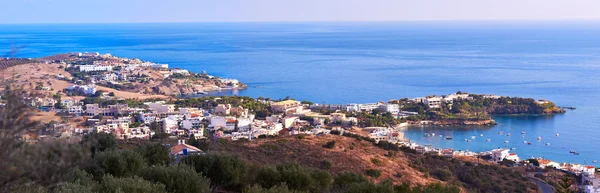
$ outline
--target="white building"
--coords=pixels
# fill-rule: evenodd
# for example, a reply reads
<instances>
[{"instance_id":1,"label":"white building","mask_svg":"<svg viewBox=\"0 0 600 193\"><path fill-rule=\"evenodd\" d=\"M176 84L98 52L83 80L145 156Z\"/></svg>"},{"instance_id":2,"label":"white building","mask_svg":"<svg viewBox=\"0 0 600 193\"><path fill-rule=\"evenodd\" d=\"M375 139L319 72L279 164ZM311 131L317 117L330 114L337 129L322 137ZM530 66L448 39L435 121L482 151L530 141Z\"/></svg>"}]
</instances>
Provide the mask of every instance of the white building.
<instances>
[{"instance_id":1,"label":"white building","mask_svg":"<svg viewBox=\"0 0 600 193\"><path fill-rule=\"evenodd\" d=\"M84 72L101 71L112 71L113 67L114 66L107 66L89 65L79 65L79 68L80 72Z\"/></svg>"},{"instance_id":2,"label":"white building","mask_svg":"<svg viewBox=\"0 0 600 193\"><path fill-rule=\"evenodd\" d=\"M497 150L492 150L491 153L492 161L499 162L500 162L509 156L509 149L495 149Z\"/></svg>"},{"instance_id":3,"label":"white building","mask_svg":"<svg viewBox=\"0 0 600 193\"><path fill-rule=\"evenodd\" d=\"M443 98L441 97L433 96L435 97L429 97L425 98L425 99L424 103L430 108L441 108Z\"/></svg>"},{"instance_id":4,"label":"white building","mask_svg":"<svg viewBox=\"0 0 600 193\"><path fill-rule=\"evenodd\" d=\"M168 117L163 119L163 131L170 134L176 132L176 129L177 131L179 127L177 118L174 116L168 116Z\"/></svg>"},{"instance_id":5,"label":"white building","mask_svg":"<svg viewBox=\"0 0 600 193\"><path fill-rule=\"evenodd\" d=\"M400 106L397 104L383 104L379 106L379 110L384 112L388 112L397 116L400 111Z\"/></svg>"},{"instance_id":6,"label":"white building","mask_svg":"<svg viewBox=\"0 0 600 193\"><path fill-rule=\"evenodd\" d=\"M96 86L92 84L93 85L70 85L67 89L67 90L76 91L80 91L84 94L88 95L92 95L96 93Z\"/></svg>"},{"instance_id":7,"label":"white building","mask_svg":"<svg viewBox=\"0 0 600 193\"><path fill-rule=\"evenodd\" d=\"M151 109L157 112L158 113L173 113L175 110L175 105L171 104L155 103L146 103L147 107L148 105L149 109Z\"/></svg>"},{"instance_id":8,"label":"white building","mask_svg":"<svg viewBox=\"0 0 600 193\"><path fill-rule=\"evenodd\" d=\"M83 112L82 106L71 106L67 107L67 110L68 114L75 115L81 115Z\"/></svg>"}]
</instances>

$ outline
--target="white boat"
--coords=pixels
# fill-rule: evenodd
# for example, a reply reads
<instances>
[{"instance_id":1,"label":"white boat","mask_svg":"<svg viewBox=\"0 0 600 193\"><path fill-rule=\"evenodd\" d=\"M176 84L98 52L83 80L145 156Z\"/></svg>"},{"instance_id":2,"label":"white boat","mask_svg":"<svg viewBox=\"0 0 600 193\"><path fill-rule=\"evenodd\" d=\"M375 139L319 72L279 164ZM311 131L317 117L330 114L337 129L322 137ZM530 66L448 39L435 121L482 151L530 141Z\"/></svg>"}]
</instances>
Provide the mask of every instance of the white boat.
<instances>
[{"instance_id":1,"label":"white boat","mask_svg":"<svg viewBox=\"0 0 600 193\"><path fill-rule=\"evenodd\" d=\"M593 160L593 163L597 163L597 160Z\"/></svg>"},{"instance_id":2,"label":"white boat","mask_svg":"<svg viewBox=\"0 0 600 193\"><path fill-rule=\"evenodd\" d=\"M516 148L511 148L511 150L516 150Z\"/></svg>"},{"instance_id":3,"label":"white boat","mask_svg":"<svg viewBox=\"0 0 600 193\"><path fill-rule=\"evenodd\" d=\"M546 146L550 146L550 143L546 143Z\"/></svg>"},{"instance_id":4,"label":"white boat","mask_svg":"<svg viewBox=\"0 0 600 193\"><path fill-rule=\"evenodd\" d=\"M499 131L499 132L497 133L501 135L505 133L503 131Z\"/></svg>"},{"instance_id":5,"label":"white boat","mask_svg":"<svg viewBox=\"0 0 600 193\"><path fill-rule=\"evenodd\" d=\"M556 133L557 138L559 135L559 133Z\"/></svg>"},{"instance_id":6,"label":"white boat","mask_svg":"<svg viewBox=\"0 0 600 193\"><path fill-rule=\"evenodd\" d=\"M523 131L523 132L520 133L523 134L523 135L527 133Z\"/></svg>"},{"instance_id":7,"label":"white boat","mask_svg":"<svg viewBox=\"0 0 600 193\"><path fill-rule=\"evenodd\" d=\"M510 132L509 134L508 132L507 136L511 136Z\"/></svg>"},{"instance_id":8,"label":"white boat","mask_svg":"<svg viewBox=\"0 0 600 193\"><path fill-rule=\"evenodd\" d=\"M504 141L504 143L509 143L509 141Z\"/></svg>"},{"instance_id":9,"label":"white boat","mask_svg":"<svg viewBox=\"0 0 600 193\"><path fill-rule=\"evenodd\" d=\"M543 140L542 139L540 135L537 139L539 141Z\"/></svg>"},{"instance_id":10,"label":"white boat","mask_svg":"<svg viewBox=\"0 0 600 193\"><path fill-rule=\"evenodd\" d=\"M467 140L465 137L464 141L466 142Z\"/></svg>"},{"instance_id":11,"label":"white boat","mask_svg":"<svg viewBox=\"0 0 600 193\"><path fill-rule=\"evenodd\" d=\"M475 136L471 136L471 139L475 139L476 137Z\"/></svg>"},{"instance_id":12,"label":"white boat","mask_svg":"<svg viewBox=\"0 0 600 193\"><path fill-rule=\"evenodd\" d=\"M485 136L482 134L480 134L480 136Z\"/></svg>"},{"instance_id":13,"label":"white boat","mask_svg":"<svg viewBox=\"0 0 600 193\"><path fill-rule=\"evenodd\" d=\"M528 141L523 141L524 144L528 143L526 142Z\"/></svg>"},{"instance_id":14,"label":"white boat","mask_svg":"<svg viewBox=\"0 0 600 193\"><path fill-rule=\"evenodd\" d=\"M487 142L490 142L492 140L490 139L486 139Z\"/></svg>"}]
</instances>

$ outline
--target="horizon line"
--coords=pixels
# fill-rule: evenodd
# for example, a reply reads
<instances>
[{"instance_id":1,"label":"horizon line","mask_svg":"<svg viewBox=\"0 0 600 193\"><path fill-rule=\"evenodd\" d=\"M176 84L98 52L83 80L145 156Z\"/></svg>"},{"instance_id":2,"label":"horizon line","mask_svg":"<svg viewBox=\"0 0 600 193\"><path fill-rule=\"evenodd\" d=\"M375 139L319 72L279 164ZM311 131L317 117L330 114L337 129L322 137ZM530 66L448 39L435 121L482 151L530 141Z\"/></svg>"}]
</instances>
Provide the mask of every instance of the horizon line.
<instances>
[{"instance_id":1,"label":"horizon line","mask_svg":"<svg viewBox=\"0 0 600 193\"><path fill-rule=\"evenodd\" d=\"M451 19L432 19L410 20L309 20L303 21L299 20L297 21L293 20L271 21L256 21L252 20L242 21L123 21L79 22L31 22L9 23L0 23L0 25L21 25L62 24L174 24L197 23L397 23L406 22L410 23L415 22L513 22L517 23L522 22L589 22L600 22L600 18L595 18L593 19L457 19L459 20Z\"/></svg>"}]
</instances>

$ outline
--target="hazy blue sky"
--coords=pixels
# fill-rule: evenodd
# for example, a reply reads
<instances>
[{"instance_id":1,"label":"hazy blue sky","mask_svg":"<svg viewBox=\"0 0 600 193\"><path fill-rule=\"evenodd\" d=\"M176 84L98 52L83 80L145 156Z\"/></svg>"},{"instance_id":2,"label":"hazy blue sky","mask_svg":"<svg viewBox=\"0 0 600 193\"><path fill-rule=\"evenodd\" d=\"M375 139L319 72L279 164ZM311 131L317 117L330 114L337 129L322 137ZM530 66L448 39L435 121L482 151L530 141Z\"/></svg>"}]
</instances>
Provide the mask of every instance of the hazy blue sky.
<instances>
[{"instance_id":1,"label":"hazy blue sky","mask_svg":"<svg viewBox=\"0 0 600 193\"><path fill-rule=\"evenodd\" d=\"M593 20L600 19L600 0L0 0L0 23L87 23L110 22L185 22L242 21L379 21L402 20L563 20L578 19Z\"/></svg>"}]
</instances>

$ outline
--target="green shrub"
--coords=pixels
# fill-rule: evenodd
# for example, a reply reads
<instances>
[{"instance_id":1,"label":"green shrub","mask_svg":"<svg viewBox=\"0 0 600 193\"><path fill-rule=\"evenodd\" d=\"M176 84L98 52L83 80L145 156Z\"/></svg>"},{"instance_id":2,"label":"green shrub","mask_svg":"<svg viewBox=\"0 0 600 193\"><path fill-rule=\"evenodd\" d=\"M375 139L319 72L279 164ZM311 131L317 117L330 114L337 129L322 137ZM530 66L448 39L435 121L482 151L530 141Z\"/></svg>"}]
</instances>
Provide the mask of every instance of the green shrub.
<instances>
[{"instance_id":1,"label":"green shrub","mask_svg":"<svg viewBox=\"0 0 600 193\"><path fill-rule=\"evenodd\" d=\"M330 141L328 142L324 145L323 146L324 148L333 149L335 147L336 141Z\"/></svg>"},{"instance_id":2,"label":"green shrub","mask_svg":"<svg viewBox=\"0 0 600 193\"><path fill-rule=\"evenodd\" d=\"M366 171L366 175L374 178L377 178L381 176L381 171L379 170L374 169L370 169Z\"/></svg>"}]
</instances>

